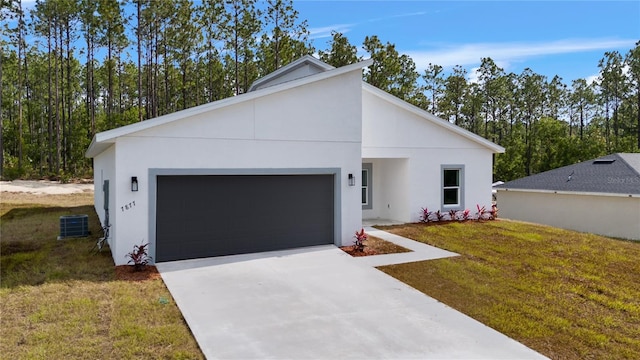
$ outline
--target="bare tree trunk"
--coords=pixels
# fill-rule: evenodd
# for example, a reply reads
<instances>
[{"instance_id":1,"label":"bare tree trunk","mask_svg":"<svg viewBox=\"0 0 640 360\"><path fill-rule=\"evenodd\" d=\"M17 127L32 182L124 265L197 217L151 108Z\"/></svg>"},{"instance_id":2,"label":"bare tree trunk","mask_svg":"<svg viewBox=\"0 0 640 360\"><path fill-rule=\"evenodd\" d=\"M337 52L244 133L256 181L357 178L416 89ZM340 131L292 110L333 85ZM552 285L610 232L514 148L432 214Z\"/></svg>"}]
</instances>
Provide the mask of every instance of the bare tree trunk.
<instances>
[{"instance_id":1,"label":"bare tree trunk","mask_svg":"<svg viewBox=\"0 0 640 360\"><path fill-rule=\"evenodd\" d=\"M618 147L619 127L618 117L619 107L617 95L615 98L614 96L613 109L613 117L614 139L614 151L618 151Z\"/></svg>"},{"instance_id":2,"label":"bare tree trunk","mask_svg":"<svg viewBox=\"0 0 640 360\"><path fill-rule=\"evenodd\" d=\"M141 22L141 0L137 0L137 27L136 31L137 41L138 71L137 75L138 99L138 121L143 121L142 104L142 82L141 51L141 28L140 30Z\"/></svg>"},{"instance_id":3,"label":"bare tree trunk","mask_svg":"<svg viewBox=\"0 0 640 360\"><path fill-rule=\"evenodd\" d=\"M23 164L23 131L22 127L23 119L22 98L23 84L21 60L23 55L23 23L22 6L21 1L17 1L19 18L18 21L18 56L17 63L18 89L17 93L18 115L18 168L22 170Z\"/></svg>"},{"instance_id":4,"label":"bare tree trunk","mask_svg":"<svg viewBox=\"0 0 640 360\"><path fill-rule=\"evenodd\" d=\"M108 78L106 104L106 111L107 121L110 129L115 127L113 122L111 113L112 109L113 87L112 50L112 44L110 31L109 29L107 34L108 42L107 48L108 53L107 68Z\"/></svg>"},{"instance_id":5,"label":"bare tree trunk","mask_svg":"<svg viewBox=\"0 0 640 360\"><path fill-rule=\"evenodd\" d=\"M580 108L580 139L583 140L584 119L584 107L581 103Z\"/></svg>"},{"instance_id":6,"label":"bare tree trunk","mask_svg":"<svg viewBox=\"0 0 640 360\"><path fill-rule=\"evenodd\" d=\"M154 30L154 48L153 46L155 60L155 64L153 74L153 92L154 100L153 113L153 117L157 117L159 114L159 105L158 86L159 88L158 79L159 58L158 43L158 24L156 19Z\"/></svg>"},{"instance_id":7,"label":"bare tree trunk","mask_svg":"<svg viewBox=\"0 0 640 360\"><path fill-rule=\"evenodd\" d=\"M60 48L59 55L60 79L61 119L61 143L60 148L62 167L63 172L67 170L67 165L66 161L67 157L66 152L67 144L66 140L67 140L66 132L68 117L66 113L66 88L67 86L65 77L64 54L63 37L64 39L63 23L60 21L59 28L59 32L60 36L59 41Z\"/></svg>"},{"instance_id":8,"label":"bare tree trunk","mask_svg":"<svg viewBox=\"0 0 640 360\"><path fill-rule=\"evenodd\" d=\"M199 68L200 64L200 58L201 57L197 56L195 64L195 70L194 68L195 74L195 106L201 105L200 104L200 100L201 92L199 80L200 76Z\"/></svg>"},{"instance_id":9,"label":"bare tree trunk","mask_svg":"<svg viewBox=\"0 0 640 360\"><path fill-rule=\"evenodd\" d=\"M609 107L609 103L607 99L605 106L605 129L606 149L607 153L611 152L610 141L610 128Z\"/></svg>"},{"instance_id":10,"label":"bare tree trunk","mask_svg":"<svg viewBox=\"0 0 640 360\"><path fill-rule=\"evenodd\" d=\"M166 38L163 44L163 54L164 76L164 81L165 101L164 108L162 112L163 115L173 112L175 110L170 105L171 101L171 97L169 79L169 63L167 53L168 55L167 43Z\"/></svg>"},{"instance_id":11,"label":"bare tree trunk","mask_svg":"<svg viewBox=\"0 0 640 360\"><path fill-rule=\"evenodd\" d=\"M207 69L209 93L207 98L207 102L212 102L215 98L213 94L214 85L213 82L213 53L212 48L213 50L213 44L210 38L209 41L209 48L207 57L208 59Z\"/></svg>"},{"instance_id":12,"label":"bare tree trunk","mask_svg":"<svg viewBox=\"0 0 640 360\"><path fill-rule=\"evenodd\" d=\"M52 102L53 98L52 89L52 46L51 42L52 38L52 32L51 34L52 27L51 18L48 21L48 97L47 101L48 107L48 171L52 172L54 167L53 160L54 160L53 145L53 121L54 123L53 114L54 112Z\"/></svg>"},{"instance_id":13,"label":"bare tree trunk","mask_svg":"<svg viewBox=\"0 0 640 360\"><path fill-rule=\"evenodd\" d=\"M183 68L182 75L182 90L183 104L182 109L186 109L188 107L187 104L187 84L186 86L187 80L187 76L186 63Z\"/></svg>"},{"instance_id":14,"label":"bare tree trunk","mask_svg":"<svg viewBox=\"0 0 640 360\"><path fill-rule=\"evenodd\" d=\"M638 84L637 95L637 103L638 107L637 120L637 146L639 151L640 149L640 84Z\"/></svg>"},{"instance_id":15,"label":"bare tree trunk","mask_svg":"<svg viewBox=\"0 0 640 360\"><path fill-rule=\"evenodd\" d=\"M123 112L123 75L122 77L123 69L123 64L120 60L122 55L122 52L119 48L116 52L116 56L118 85L118 105L117 114L121 115Z\"/></svg>"},{"instance_id":16,"label":"bare tree trunk","mask_svg":"<svg viewBox=\"0 0 640 360\"><path fill-rule=\"evenodd\" d=\"M239 14L238 11L238 6L237 2L234 6L235 13L234 24L235 29L234 30L234 44L235 50L234 48L235 62L235 95L239 95L239 71L238 64L239 58L238 54L239 50L239 38L238 34L239 30L238 19Z\"/></svg>"},{"instance_id":17,"label":"bare tree trunk","mask_svg":"<svg viewBox=\"0 0 640 360\"><path fill-rule=\"evenodd\" d=\"M67 170L73 170L69 167L75 163L71 161L71 157L73 146L73 142L71 139L71 135L73 130L72 109L72 97L71 66L71 57L72 59L70 32L70 25L67 20L66 34L67 56L67 134L65 137L65 142L66 146L65 149L66 157L68 161L67 166Z\"/></svg>"},{"instance_id":18,"label":"bare tree trunk","mask_svg":"<svg viewBox=\"0 0 640 360\"><path fill-rule=\"evenodd\" d=\"M56 23L54 29L55 38L54 39L55 46L54 55L55 79L55 99L54 103L55 109L55 129L56 143L55 166L55 175L59 174L60 170L60 155L61 149L60 126L60 117L59 96L60 88L59 90L60 75L59 73L60 67L58 55L61 50L58 44L58 28Z\"/></svg>"},{"instance_id":19,"label":"bare tree trunk","mask_svg":"<svg viewBox=\"0 0 640 360\"><path fill-rule=\"evenodd\" d=\"M93 63L94 55L93 57L94 47L94 40L92 35L87 35L87 110L90 120L90 135L91 139L95 134L96 132L95 113L95 105L94 80L93 78L94 74Z\"/></svg>"}]
</instances>

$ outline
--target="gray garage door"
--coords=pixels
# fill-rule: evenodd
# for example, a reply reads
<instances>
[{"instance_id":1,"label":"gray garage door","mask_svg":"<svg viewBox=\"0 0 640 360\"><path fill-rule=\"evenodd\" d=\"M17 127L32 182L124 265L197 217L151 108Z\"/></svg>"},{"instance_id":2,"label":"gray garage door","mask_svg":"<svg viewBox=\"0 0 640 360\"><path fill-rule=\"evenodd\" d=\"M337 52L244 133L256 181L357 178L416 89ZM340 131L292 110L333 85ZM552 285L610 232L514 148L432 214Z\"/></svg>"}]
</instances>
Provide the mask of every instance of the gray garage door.
<instances>
[{"instance_id":1,"label":"gray garage door","mask_svg":"<svg viewBox=\"0 0 640 360\"><path fill-rule=\"evenodd\" d=\"M220 175L198 176L157 176L156 219L156 262L267 251L334 243L334 175Z\"/></svg>"}]
</instances>

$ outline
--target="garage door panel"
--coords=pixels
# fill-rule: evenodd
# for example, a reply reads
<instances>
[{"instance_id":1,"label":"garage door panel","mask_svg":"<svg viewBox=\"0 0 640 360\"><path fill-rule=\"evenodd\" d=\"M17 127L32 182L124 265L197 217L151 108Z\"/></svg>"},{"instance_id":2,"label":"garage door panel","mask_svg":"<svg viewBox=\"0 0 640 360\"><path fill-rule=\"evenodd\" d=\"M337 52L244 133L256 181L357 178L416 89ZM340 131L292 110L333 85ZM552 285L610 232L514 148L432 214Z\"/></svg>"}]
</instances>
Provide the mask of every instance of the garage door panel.
<instances>
[{"instance_id":1,"label":"garage door panel","mask_svg":"<svg viewBox=\"0 0 640 360\"><path fill-rule=\"evenodd\" d=\"M334 243L334 175L216 175L212 176L157 176L156 221L156 261L163 261L276 250L297 247Z\"/></svg>"}]
</instances>

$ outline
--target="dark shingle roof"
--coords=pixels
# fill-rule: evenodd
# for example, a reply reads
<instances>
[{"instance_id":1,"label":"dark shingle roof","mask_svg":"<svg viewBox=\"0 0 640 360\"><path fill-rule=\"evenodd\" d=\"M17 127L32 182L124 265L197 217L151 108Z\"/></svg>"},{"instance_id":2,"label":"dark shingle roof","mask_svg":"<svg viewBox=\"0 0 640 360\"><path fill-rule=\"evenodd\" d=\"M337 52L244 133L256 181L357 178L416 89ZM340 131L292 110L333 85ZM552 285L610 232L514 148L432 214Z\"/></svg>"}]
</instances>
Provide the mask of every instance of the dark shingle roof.
<instances>
[{"instance_id":1,"label":"dark shingle roof","mask_svg":"<svg viewBox=\"0 0 640 360\"><path fill-rule=\"evenodd\" d=\"M559 168L508 182L496 188L500 189L516 189L583 192L625 194L640 194L640 153L616 153L595 159Z\"/></svg>"}]
</instances>

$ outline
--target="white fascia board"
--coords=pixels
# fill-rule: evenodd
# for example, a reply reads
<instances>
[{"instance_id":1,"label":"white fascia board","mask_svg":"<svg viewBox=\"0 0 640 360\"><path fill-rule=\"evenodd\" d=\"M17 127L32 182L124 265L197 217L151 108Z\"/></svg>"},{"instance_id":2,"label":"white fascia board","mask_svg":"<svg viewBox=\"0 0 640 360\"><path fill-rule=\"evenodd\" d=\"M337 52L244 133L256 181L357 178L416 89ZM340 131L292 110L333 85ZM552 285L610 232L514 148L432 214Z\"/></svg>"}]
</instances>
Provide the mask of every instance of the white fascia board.
<instances>
[{"instance_id":1,"label":"white fascia board","mask_svg":"<svg viewBox=\"0 0 640 360\"><path fill-rule=\"evenodd\" d=\"M369 66L374 62L371 58L363 61L317 74L283 83L269 87L194 107L140 122L101 132L95 135L90 146L85 153L85 157L92 158L108 148L111 143L115 143L116 138L129 135L134 133L165 124L188 117L198 115L202 113L252 100L297 87L338 76Z\"/></svg>"},{"instance_id":2,"label":"white fascia board","mask_svg":"<svg viewBox=\"0 0 640 360\"><path fill-rule=\"evenodd\" d=\"M498 193L502 191L507 192L513 192L536 193L554 194L565 195L576 195L599 196L613 197L636 198L640 198L640 193L636 194L612 193L593 192L573 191L559 191L553 190L531 189L505 188L497 188Z\"/></svg>"},{"instance_id":3,"label":"white fascia board","mask_svg":"<svg viewBox=\"0 0 640 360\"><path fill-rule=\"evenodd\" d=\"M85 157L88 158L93 158L108 148L109 144L103 143L97 143L96 136L97 138L97 133L92 139L92 140L90 144L85 153Z\"/></svg>"},{"instance_id":4,"label":"white fascia board","mask_svg":"<svg viewBox=\"0 0 640 360\"><path fill-rule=\"evenodd\" d=\"M408 111L437 125L445 128L453 132L477 143L489 149L495 153L505 153L505 148L494 143L480 136L475 134L436 116L420 108L409 103L371 85L363 81L363 89Z\"/></svg>"}]
</instances>

